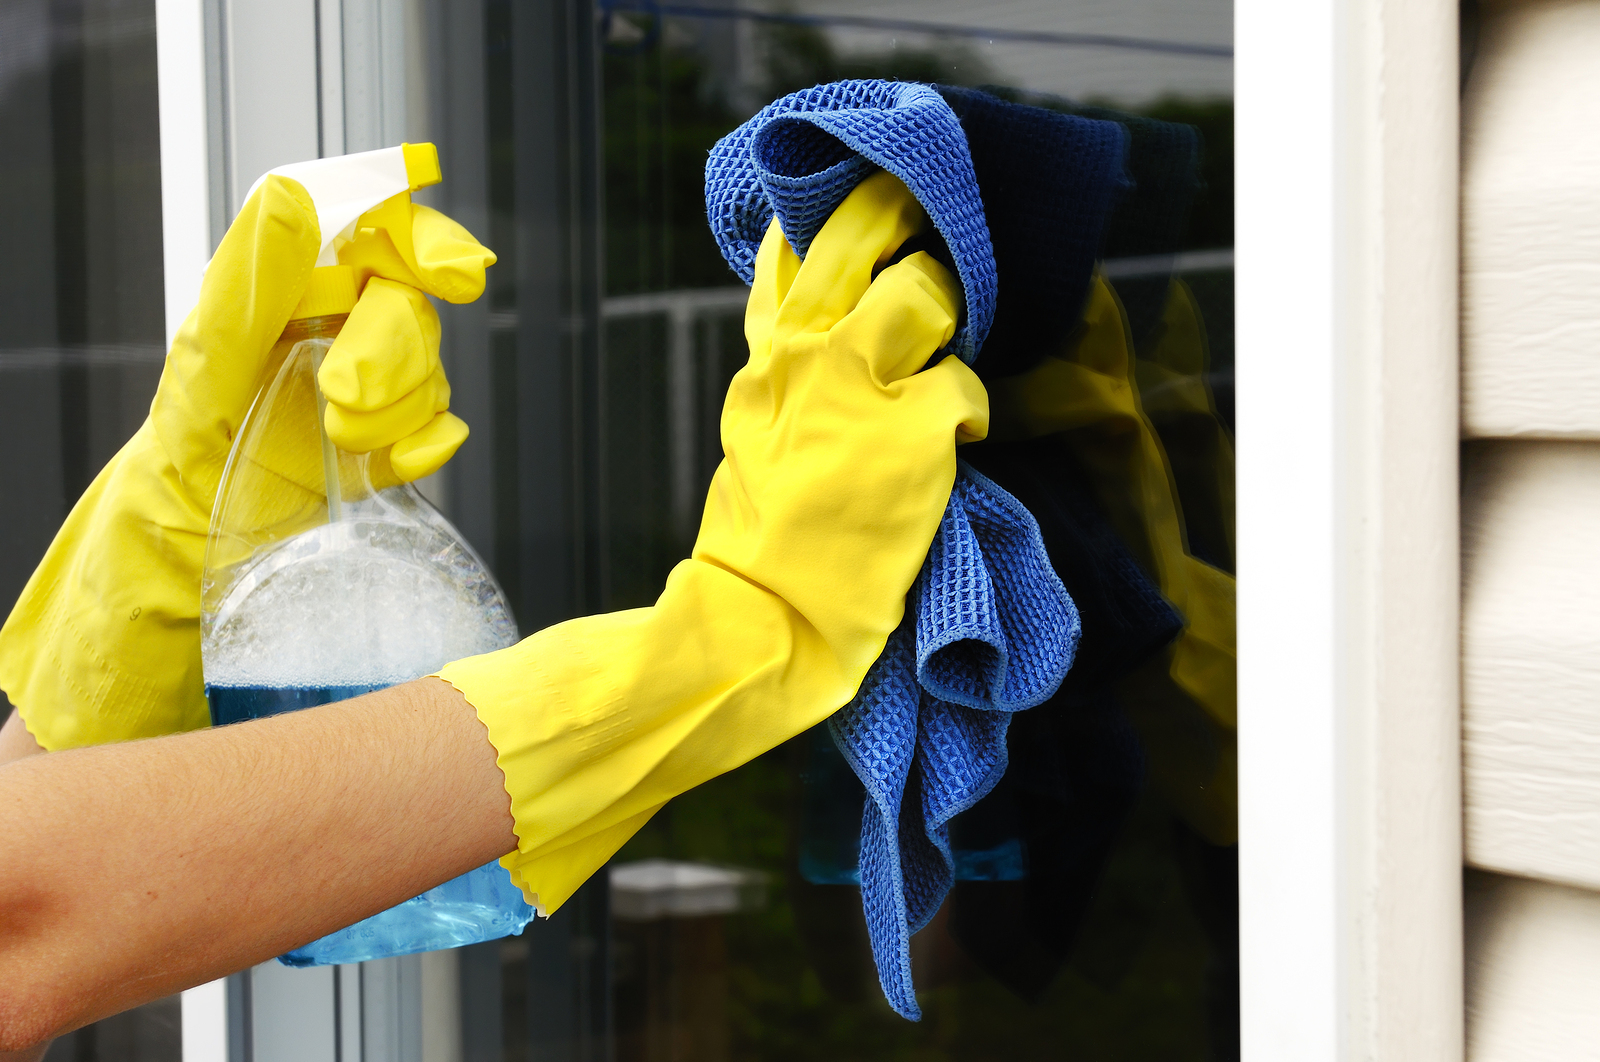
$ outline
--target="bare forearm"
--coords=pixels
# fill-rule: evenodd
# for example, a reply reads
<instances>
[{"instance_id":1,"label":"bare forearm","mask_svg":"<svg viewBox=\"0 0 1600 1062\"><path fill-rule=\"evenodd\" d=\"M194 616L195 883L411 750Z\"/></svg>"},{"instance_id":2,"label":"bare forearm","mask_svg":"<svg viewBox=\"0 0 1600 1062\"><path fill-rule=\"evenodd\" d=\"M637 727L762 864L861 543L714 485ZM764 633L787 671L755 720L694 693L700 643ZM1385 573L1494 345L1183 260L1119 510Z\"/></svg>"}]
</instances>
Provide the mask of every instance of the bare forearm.
<instances>
[{"instance_id":1,"label":"bare forearm","mask_svg":"<svg viewBox=\"0 0 1600 1062\"><path fill-rule=\"evenodd\" d=\"M0 766L30 756L45 752L27 729L19 713L5 705L4 699L0 697L0 710L9 711L9 716L0 728ZM0 1051L0 1062L40 1062L49 1048L51 1041L45 1040L31 1047L18 1051Z\"/></svg>"},{"instance_id":2,"label":"bare forearm","mask_svg":"<svg viewBox=\"0 0 1600 1062\"><path fill-rule=\"evenodd\" d=\"M436 680L423 680L346 702L247 724L142 742L33 757L0 768L0 1026L0 1050L15 1050L104 1016L252 965L363 918L509 851L515 846L508 800L492 746L471 707L450 686Z\"/></svg>"}]
</instances>

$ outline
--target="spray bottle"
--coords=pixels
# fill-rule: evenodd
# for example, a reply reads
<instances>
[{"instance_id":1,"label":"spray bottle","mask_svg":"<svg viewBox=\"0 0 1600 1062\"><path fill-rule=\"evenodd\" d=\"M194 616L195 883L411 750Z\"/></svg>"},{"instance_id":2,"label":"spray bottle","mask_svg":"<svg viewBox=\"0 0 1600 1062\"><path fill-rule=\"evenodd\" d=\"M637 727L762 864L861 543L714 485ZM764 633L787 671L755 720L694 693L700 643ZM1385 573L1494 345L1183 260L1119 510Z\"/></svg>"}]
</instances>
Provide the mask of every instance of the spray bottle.
<instances>
[{"instance_id":1,"label":"spray bottle","mask_svg":"<svg viewBox=\"0 0 1600 1062\"><path fill-rule=\"evenodd\" d=\"M339 449L326 435L316 372L358 297L356 272L337 258L359 224L387 228L395 244L409 245L409 192L440 180L433 145L419 144L297 164L270 171L299 180L316 206L324 245L304 296L269 358L261 389L233 444L213 513L202 585L202 659L213 723L219 725L337 701L429 674L453 659L499 649L516 641L516 627L503 592L476 553L413 485L397 480L385 449L359 455ZM290 967L346 963L475 943L521 932L534 913L504 869L492 862L386 911L280 957Z\"/></svg>"}]
</instances>

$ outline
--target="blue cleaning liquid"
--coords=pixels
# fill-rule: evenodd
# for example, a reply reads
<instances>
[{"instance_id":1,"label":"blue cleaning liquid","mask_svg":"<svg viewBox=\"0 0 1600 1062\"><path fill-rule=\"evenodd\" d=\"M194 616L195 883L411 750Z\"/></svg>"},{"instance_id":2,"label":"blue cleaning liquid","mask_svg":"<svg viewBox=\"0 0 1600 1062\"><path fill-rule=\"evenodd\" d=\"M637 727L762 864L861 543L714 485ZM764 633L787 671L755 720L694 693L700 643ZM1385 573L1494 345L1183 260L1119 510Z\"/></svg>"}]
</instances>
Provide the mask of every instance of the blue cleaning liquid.
<instances>
[{"instance_id":1,"label":"blue cleaning liquid","mask_svg":"<svg viewBox=\"0 0 1600 1062\"><path fill-rule=\"evenodd\" d=\"M282 964L295 967L351 963L460 946L520 934L536 913L496 860L471 871L396 906L279 957ZM359 696L382 686L337 686L310 688L235 687L207 686L213 726L269 716Z\"/></svg>"},{"instance_id":2,"label":"blue cleaning liquid","mask_svg":"<svg viewBox=\"0 0 1600 1062\"><path fill-rule=\"evenodd\" d=\"M313 688L230 687L208 686L207 690L213 727L265 717L353 698L386 687L382 686L363 685Z\"/></svg>"}]
</instances>

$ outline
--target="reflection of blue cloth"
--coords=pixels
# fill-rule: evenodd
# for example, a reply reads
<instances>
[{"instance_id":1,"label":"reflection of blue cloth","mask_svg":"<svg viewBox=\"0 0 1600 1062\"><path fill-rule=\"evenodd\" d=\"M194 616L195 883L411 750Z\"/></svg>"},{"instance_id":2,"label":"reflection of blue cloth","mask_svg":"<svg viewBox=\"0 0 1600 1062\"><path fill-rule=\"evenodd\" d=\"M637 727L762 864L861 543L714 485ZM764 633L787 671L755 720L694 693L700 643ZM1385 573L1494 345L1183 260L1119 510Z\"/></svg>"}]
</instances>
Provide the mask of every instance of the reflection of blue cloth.
<instances>
[{"instance_id":1,"label":"reflection of blue cloth","mask_svg":"<svg viewBox=\"0 0 1600 1062\"><path fill-rule=\"evenodd\" d=\"M1011 713L1040 704L1056 692L1071 664L1079 633L1078 613L1047 558L1036 522L1017 501L962 462L948 508L908 602L906 616L852 701L829 721L835 741L867 789L869 800L861 825L860 870L863 904L881 982L891 1005L907 1018L920 1016L911 981L909 939L932 917L952 885L955 868L949 838L949 820L981 800L998 782L1007 764L1005 737Z\"/></svg>"},{"instance_id":2,"label":"reflection of blue cloth","mask_svg":"<svg viewBox=\"0 0 1600 1062\"><path fill-rule=\"evenodd\" d=\"M995 255L998 289L994 319L975 368L985 380L1025 372L1056 347L1078 323L1111 212L1130 186L1123 170L1129 136L1120 124L1010 103L978 90L938 86L938 91L953 108L967 137Z\"/></svg>"}]
</instances>

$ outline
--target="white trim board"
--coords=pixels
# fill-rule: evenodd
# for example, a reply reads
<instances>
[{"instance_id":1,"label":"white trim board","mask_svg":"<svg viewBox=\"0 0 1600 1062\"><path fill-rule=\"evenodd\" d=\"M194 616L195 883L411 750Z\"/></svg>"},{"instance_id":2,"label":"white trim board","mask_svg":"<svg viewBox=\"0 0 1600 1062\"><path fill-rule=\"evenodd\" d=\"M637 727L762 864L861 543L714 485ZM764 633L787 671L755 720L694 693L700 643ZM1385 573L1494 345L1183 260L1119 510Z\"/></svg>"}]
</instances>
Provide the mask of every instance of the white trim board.
<instances>
[{"instance_id":1,"label":"white trim board","mask_svg":"<svg viewBox=\"0 0 1600 1062\"><path fill-rule=\"evenodd\" d=\"M201 277L211 253L208 210L209 180L205 69L204 20L202 0L156 0L158 87L162 200L165 325L168 348L180 323L197 301Z\"/></svg>"},{"instance_id":2,"label":"white trim board","mask_svg":"<svg viewBox=\"0 0 1600 1062\"><path fill-rule=\"evenodd\" d=\"M1457 13L1455 1L1240 0L1236 6L1236 209L1239 700L1242 1041L1245 1062L1332 1062L1345 1059L1454 1062L1462 1057L1458 642Z\"/></svg>"}]
</instances>

